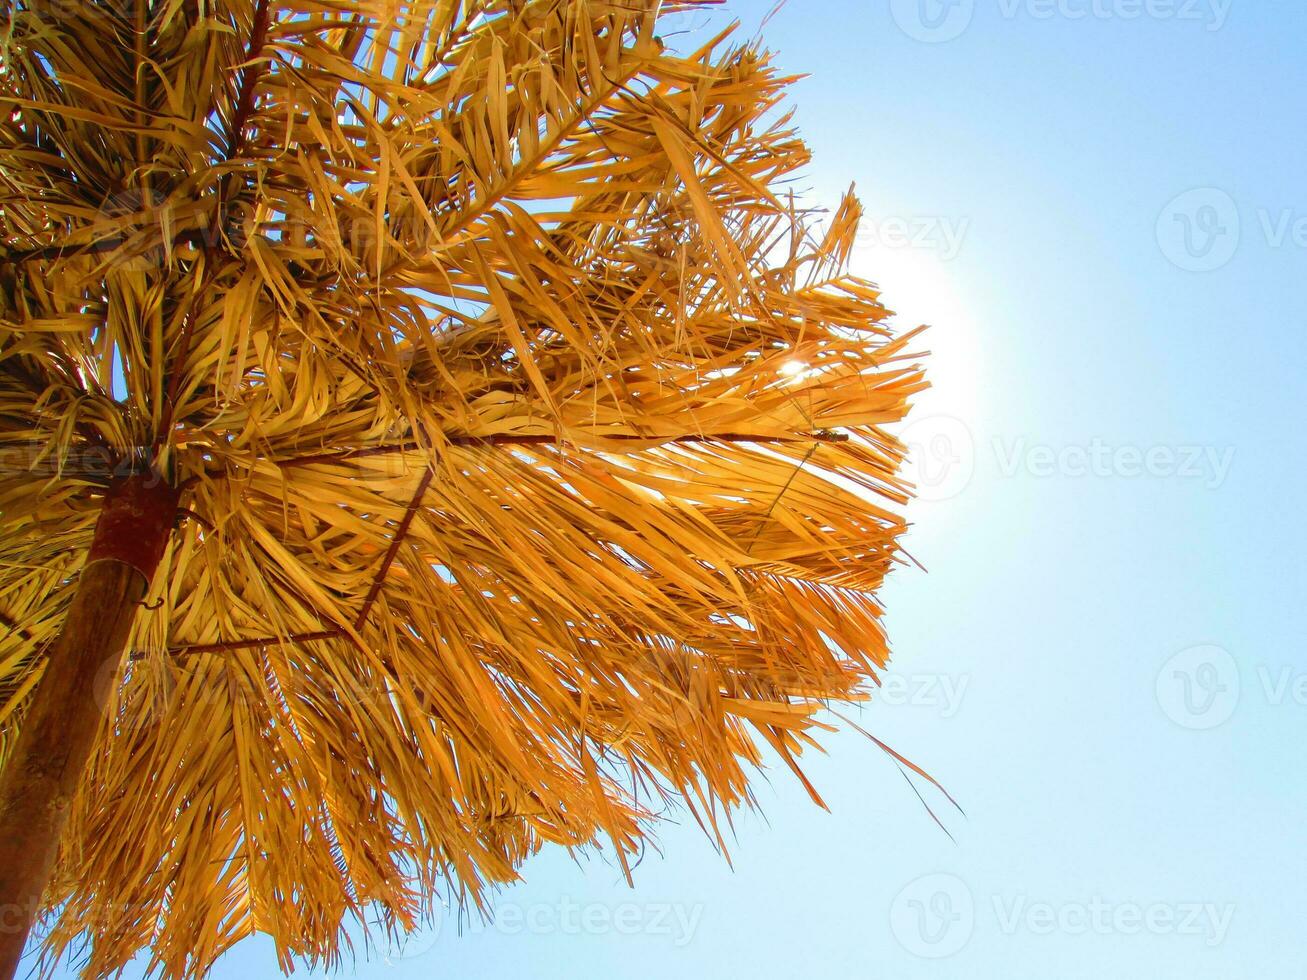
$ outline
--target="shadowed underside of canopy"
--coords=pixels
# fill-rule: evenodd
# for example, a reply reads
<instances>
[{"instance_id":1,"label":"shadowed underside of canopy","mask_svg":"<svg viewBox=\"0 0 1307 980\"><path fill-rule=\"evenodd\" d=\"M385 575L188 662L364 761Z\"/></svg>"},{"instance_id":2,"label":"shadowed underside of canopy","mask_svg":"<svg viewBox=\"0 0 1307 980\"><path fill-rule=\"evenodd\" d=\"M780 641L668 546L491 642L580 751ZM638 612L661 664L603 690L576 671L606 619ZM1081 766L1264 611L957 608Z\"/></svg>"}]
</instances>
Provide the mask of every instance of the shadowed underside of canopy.
<instances>
[{"instance_id":1,"label":"shadowed underside of canopy","mask_svg":"<svg viewBox=\"0 0 1307 980\"><path fill-rule=\"evenodd\" d=\"M924 383L907 335L893 334L874 286L843 273L861 212L850 195L818 233L787 192L807 153L776 107L787 85L757 48L721 37L677 54L658 37L658 4L649 1L145 0L77 4L23 0L6 4L0 109L0 753L11 759L72 602L106 501L131 477L156 479L178 493L176 520L126 641L95 678L102 717L42 902L49 953L89 939L87 974L103 975L146 948L163 975L189 975L254 930L272 935L281 958L337 959L349 924L377 909L391 928L411 928L441 895L474 903L543 845L607 842L625 869L660 810L681 803L720 842L724 815L751 802L747 779L766 746L795 771L823 702L858 699L888 655L875 592L896 557L902 448L887 431Z\"/></svg>"}]
</instances>

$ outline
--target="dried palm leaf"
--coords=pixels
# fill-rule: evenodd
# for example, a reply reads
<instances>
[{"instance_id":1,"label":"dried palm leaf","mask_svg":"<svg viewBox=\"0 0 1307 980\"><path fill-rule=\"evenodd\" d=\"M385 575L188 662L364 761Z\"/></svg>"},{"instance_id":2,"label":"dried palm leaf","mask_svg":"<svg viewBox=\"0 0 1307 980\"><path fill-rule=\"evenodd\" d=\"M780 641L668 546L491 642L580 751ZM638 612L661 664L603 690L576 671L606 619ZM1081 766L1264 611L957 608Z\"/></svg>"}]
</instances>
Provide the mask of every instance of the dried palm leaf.
<instances>
[{"instance_id":1,"label":"dried palm leaf","mask_svg":"<svg viewBox=\"0 0 1307 980\"><path fill-rule=\"evenodd\" d=\"M110 975L145 948L158 975L192 976L256 930L274 938L280 960L336 961L369 908L394 929L412 928L441 894L473 904L547 842L578 849L606 839L626 868L663 801L682 801L719 841L724 815L751 802L748 777L768 745L794 770L825 702L859 699L888 656L875 592L896 557L902 447L887 430L924 383L905 334L891 332L874 286L844 273L860 210L850 195L821 236L781 189L808 158L780 107L788 84L760 49L718 35L688 54L664 47L657 19L709 0L5 0L0 25L0 610L0 899L43 914L47 957L87 940L86 976ZM0 939L11 972L24 937Z\"/></svg>"}]
</instances>

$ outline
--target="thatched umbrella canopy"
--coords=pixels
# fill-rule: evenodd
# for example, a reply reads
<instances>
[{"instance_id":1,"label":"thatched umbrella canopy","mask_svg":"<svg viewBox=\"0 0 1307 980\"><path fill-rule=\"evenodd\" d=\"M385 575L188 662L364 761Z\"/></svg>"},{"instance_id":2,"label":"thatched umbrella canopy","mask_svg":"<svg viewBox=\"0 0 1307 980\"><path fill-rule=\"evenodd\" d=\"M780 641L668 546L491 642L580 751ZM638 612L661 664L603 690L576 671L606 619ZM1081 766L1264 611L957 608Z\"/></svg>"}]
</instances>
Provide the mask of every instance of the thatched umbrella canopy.
<instances>
[{"instance_id":1,"label":"thatched umbrella canopy","mask_svg":"<svg viewBox=\"0 0 1307 980\"><path fill-rule=\"evenodd\" d=\"M88 975L104 975L148 948L161 975L193 975L254 930L271 934L282 958L336 959L350 923L376 908L395 929L412 926L440 891L473 903L542 845L608 842L625 867L663 801L683 801L710 833L741 803L765 742L793 769L823 701L855 699L888 654L874 593L897 553L900 445L886 431L924 381L871 285L843 274L860 209L850 196L818 235L783 188L807 154L777 106L787 87L758 48L718 37L685 54L659 40L657 0L6 0L0 20L0 671L0 901L8 908L0 972L13 971L31 911L48 915L47 950L90 939Z\"/></svg>"}]
</instances>

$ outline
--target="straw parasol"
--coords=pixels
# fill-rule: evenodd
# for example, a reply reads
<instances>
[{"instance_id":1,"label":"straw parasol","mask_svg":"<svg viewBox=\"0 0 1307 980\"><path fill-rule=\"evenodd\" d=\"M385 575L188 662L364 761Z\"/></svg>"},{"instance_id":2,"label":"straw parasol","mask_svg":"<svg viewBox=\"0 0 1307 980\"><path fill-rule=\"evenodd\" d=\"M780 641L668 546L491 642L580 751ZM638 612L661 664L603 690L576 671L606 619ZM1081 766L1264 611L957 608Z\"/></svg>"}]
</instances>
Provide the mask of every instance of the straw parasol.
<instances>
[{"instance_id":1,"label":"straw parasol","mask_svg":"<svg viewBox=\"0 0 1307 980\"><path fill-rule=\"evenodd\" d=\"M0 778L0 976L11 975L34 918L48 959L85 941L87 976L111 974L144 949L159 976L194 976L253 931L271 935L281 961L336 962L368 915L403 932L444 900L475 905L543 845L608 848L626 870L662 808L681 804L720 842L726 814L751 802L748 778L769 752L795 771L825 703L859 699L888 656L875 592L898 554L901 445L886 431L924 383L907 334L895 335L874 286L844 273L861 209L850 195L819 228L789 192L807 154L782 109L788 84L759 47L722 34L679 52L659 37L661 16L701 8L705 0L5 0L0 25Z\"/></svg>"}]
</instances>

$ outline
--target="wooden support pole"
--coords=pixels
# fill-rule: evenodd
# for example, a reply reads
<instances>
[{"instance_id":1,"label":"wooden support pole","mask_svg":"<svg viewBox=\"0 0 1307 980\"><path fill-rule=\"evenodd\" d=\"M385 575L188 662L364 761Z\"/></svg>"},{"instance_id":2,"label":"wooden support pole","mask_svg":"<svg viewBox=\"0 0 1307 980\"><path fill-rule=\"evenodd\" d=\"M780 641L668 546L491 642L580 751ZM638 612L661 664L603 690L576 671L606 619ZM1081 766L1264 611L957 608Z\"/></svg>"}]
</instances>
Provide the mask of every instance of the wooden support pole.
<instances>
[{"instance_id":1,"label":"wooden support pole","mask_svg":"<svg viewBox=\"0 0 1307 980\"><path fill-rule=\"evenodd\" d=\"M35 688L11 755L0 774L0 980L15 978L22 952L56 862L62 833L110 700L103 688L104 678L113 674L124 653L138 604L145 594L174 525L178 492L155 474L136 474L116 482L107 494L96 527L94 539L59 637L51 646L43 674Z\"/></svg>"}]
</instances>

